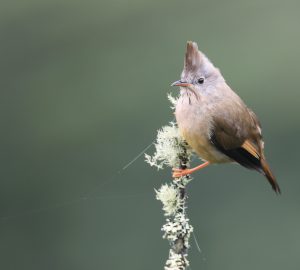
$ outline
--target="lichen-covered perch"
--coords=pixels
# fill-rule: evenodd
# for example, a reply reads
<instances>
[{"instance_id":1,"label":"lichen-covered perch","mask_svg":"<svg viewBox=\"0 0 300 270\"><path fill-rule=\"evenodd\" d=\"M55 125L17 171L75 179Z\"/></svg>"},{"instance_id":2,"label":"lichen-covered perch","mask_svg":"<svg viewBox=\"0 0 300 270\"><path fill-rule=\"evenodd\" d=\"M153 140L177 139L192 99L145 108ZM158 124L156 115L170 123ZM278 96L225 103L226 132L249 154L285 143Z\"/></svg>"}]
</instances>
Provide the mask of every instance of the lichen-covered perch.
<instances>
[{"instance_id":1,"label":"lichen-covered perch","mask_svg":"<svg viewBox=\"0 0 300 270\"><path fill-rule=\"evenodd\" d=\"M191 180L191 176L187 175L182 177L174 179L168 184L163 184L156 192L156 198L162 202L165 216L167 216L166 222L161 229L164 233L162 237L168 240L171 246L169 253L169 257L165 265L165 270L184 270L189 266L189 262L187 258L189 245L189 241L193 228L189 223L186 210L187 208L187 201L186 186ZM184 169L188 167L192 153L185 141L180 135L177 126L172 121L169 125L164 127L158 131L157 139L155 145L156 150L153 156L145 155L147 162L151 165L161 169L165 166ZM177 101L169 98L174 103Z\"/></svg>"}]
</instances>

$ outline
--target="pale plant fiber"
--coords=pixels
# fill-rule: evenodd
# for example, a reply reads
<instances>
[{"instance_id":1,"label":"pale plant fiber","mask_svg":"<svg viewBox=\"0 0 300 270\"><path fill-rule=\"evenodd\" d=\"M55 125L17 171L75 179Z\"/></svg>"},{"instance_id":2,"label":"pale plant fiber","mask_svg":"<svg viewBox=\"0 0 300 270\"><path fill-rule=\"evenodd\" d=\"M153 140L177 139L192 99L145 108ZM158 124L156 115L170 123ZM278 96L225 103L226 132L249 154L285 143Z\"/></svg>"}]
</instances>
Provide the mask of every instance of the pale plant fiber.
<instances>
[{"instance_id":1,"label":"pale plant fiber","mask_svg":"<svg viewBox=\"0 0 300 270\"><path fill-rule=\"evenodd\" d=\"M168 217L165 224L163 225L162 230L164 232L163 237L169 241L171 247L169 251L169 257L164 268L166 270L184 270L189 266L189 262L187 258L188 252L190 235L193 231L193 227L189 223L186 211L186 202L187 198L186 193L186 186L191 180L190 176L185 176L174 180L169 184L163 184L156 192L156 198L162 202L163 206L164 215ZM187 145L185 141L180 135L178 128L172 121L170 125L162 127L158 132L155 147L155 153L151 156L146 154L145 157L147 163L160 169L164 168L165 166L173 168L181 168L183 169L189 166L189 162L192 155L192 151ZM177 99L168 94L168 98L172 104L172 107L176 105Z\"/></svg>"}]
</instances>

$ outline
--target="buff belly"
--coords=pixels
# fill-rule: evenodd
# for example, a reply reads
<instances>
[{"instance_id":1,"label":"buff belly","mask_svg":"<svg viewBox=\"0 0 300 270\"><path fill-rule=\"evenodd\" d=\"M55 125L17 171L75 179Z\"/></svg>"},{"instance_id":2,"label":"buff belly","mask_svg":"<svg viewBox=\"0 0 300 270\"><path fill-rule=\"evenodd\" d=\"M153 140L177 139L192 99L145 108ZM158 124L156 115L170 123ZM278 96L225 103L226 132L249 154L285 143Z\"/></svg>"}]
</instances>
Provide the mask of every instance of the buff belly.
<instances>
[{"instance_id":1,"label":"buff belly","mask_svg":"<svg viewBox=\"0 0 300 270\"><path fill-rule=\"evenodd\" d=\"M177 122L180 132L183 137L198 156L203 160L208 161L211 163L222 163L229 162L232 160L216 149L214 145L210 142L210 134L212 127L212 112L208 106L203 101L195 106L195 102L198 103L199 101L194 99L190 100L183 96L178 100L175 113Z\"/></svg>"}]
</instances>

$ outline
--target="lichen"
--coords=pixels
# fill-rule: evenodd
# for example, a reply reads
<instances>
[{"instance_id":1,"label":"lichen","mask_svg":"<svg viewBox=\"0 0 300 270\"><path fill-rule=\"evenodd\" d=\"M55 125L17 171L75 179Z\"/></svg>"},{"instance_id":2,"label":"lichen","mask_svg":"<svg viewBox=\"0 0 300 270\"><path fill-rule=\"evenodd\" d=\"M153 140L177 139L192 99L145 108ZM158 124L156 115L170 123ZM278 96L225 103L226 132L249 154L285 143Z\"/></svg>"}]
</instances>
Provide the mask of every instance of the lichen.
<instances>
[{"instance_id":1,"label":"lichen","mask_svg":"<svg viewBox=\"0 0 300 270\"><path fill-rule=\"evenodd\" d=\"M182 270L187 269L185 268L189 266L189 262L187 259L187 255L178 254L176 253L171 249L169 253L169 257L167 261L166 262L164 269L167 270Z\"/></svg>"},{"instance_id":2,"label":"lichen","mask_svg":"<svg viewBox=\"0 0 300 270\"><path fill-rule=\"evenodd\" d=\"M161 201L164 215L168 217L165 224L162 227L163 237L169 241L171 247L169 253L169 257L165 265L165 270L184 270L189 266L189 262L187 258L187 251L190 246L189 241L193 228L189 223L186 211L186 202L187 198L186 191L186 186L191 180L191 176L187 175L175 179L169 184L163 184L156 192L156 199ZM158 132L156 142L154 143L155 151L152 156L146 154L145 156L146 162L160 170L165 167L179 168L183 169L189 167L189 163L192 155L192 152L185 141L182 137L176 124L171 121L170 125L162 127ZM177 99L168 94L168 98L174 107L175 105L176 107Z\"/></svg>"},{"instance_id":3,"label":"lichen","mask_svg":"<svg viewBox=\"0 0 300 270\"><path fill-rule=\"evenodd\" d=\"M171 104L171 109L175 109L176 105L178 101L178 98L177 97L173 97L171 93L168 93L167 97Z\"/></svg>"},{"instance_id":4,"label":"lichen","mask_svg":"<svg viewBox=\"0 0 300 270\"><path fill-rule=\"evenodd\" d=\"M167 239L168 240L172 243L176 241L177 239L182 238L184 239L185 247L189 249L189 245L188 241L192 232L193 232L193 227L189 223L189 219L182 213L177 213L174 218L175 219L168 219L166 220L166 224L163 225L162 230L164 233L163 238Z\"/></svg>"},{"instance_id":5,"label":"lichen","mask_svg":"<svg viewBox=\"0 0 300 270\"><path fill-rule=\"evenodd\" d=\"M150 166L154 166L158 169L162 169L166 166L170 167L175 168L179 167L180 161L180 157L185 154L186 150L189 157L191 154L191 149L188 147L186 142L180 134L178 128L175 123L171 122L170 121L170 125L164 127L158 131L157 138L155 145L155 153L151 156L145 153L145 158L146 162L150 164Z\"/></svg>"},{"instance_id":6,"label":"lichen","mask_svg":"<svg viewBox=\"0 0 300 270\"><path fill-rule=\"evenodd\" d=\"M180 198L178 191L173 185L163 184L160 188L159 190L155 190L156 192L156 199L161 201L163 205L163 211L165 212L165 216L167 216L174 215L182 203L182 201Z\"/></svg>"}]
</instances>

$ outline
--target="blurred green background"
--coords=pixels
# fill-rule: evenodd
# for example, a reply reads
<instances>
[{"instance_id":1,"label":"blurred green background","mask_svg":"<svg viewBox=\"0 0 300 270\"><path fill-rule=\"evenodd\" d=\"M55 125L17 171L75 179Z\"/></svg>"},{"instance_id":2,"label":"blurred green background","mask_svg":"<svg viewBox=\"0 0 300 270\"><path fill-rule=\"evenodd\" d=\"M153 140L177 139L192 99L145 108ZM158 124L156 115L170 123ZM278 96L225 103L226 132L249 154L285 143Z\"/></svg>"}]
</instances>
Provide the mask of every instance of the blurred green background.
<instances>
[{"instance_id":1,"label":"blurred green background","mask_svg":"<svg viewBox=\"0 0 300 270\"><path fill-rule=\"evenodd\" d=\"M171 179L169 170L159 172L145 164L143 156L125 170L121 169L155 138L157 129L174 118L165 94L178 89L171 89L170 83L179 78L182 67L186 40L194 40L222 72L227 81L257 114L262 122L266 146L266 154L282 188L282 196L276 196L265 179L259 174L234 165L212 166L194 175L195 179L189 186L189 214L202 250L200 255L193 241L190 253L191 269L250 269L300 269L300 219L299 142L299 104L300 2L291 0L283 1L213 1L157 1L125 0L76 1L72 0L46 1L27 0L23 1L3 1L0 8L1 132L0 229L0 269L131 269L162 269L168 254L168 243L162 239L161 227L164 221L160 203L154 199L154 188Z\"/></svg>"}]
</instances>

